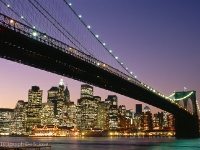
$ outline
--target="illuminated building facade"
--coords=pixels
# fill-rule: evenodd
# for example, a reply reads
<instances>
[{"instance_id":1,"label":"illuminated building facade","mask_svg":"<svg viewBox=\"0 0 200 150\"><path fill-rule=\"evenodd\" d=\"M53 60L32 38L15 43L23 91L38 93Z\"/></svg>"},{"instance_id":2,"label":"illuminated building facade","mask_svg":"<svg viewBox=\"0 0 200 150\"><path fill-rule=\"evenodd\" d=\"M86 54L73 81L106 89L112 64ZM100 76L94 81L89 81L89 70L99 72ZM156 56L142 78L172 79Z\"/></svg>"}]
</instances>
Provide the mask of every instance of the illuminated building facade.
<instances>
[{"instance_id":1,"label":"illuminated building facade","mask_svg":"<svg viewBox=\"0 0 200 150\"><path fill-rule=\"evenodd\" d=\"M116 95L108 95L107 99L105 101L109 106L109 128L110 130L114 130L118 129L119 125L118 127L118 100Z\"/></svg>"},{"instance_id":2,"label":"illuminated building facade","mask_svg":"<svg viewBox=\"0 0 200 150\"><path fill-rule=\"evenodd\" d=\"M42 108L40 112L41 121L41 125L53 125L54 123L54 107L52 103L46 102L48 103L43 103L42 106Z\"/></svg>"},{"instance_id":3,"label":"illuminated building facade","mask_svg":"<svg viewBox=\"0 0 200 150\"><path fill-rule=\"evenodd\" d=\"M1 108L0 111L0 135L10 135L11 133L12 118L13 116L13 109Z\"/></svg>"},{"instance_id":4,"label":"illuminated building facade","mask_svg":"<svg viewBox=\"0 0 200 150\"><path fill-rule=\"evenodd\" d=\"M61 114L62 114L62 110L65 105L66 105L66 103L70 102L70 94L68 89L67 86L65 88L63 80L61 79L58 87L53 87L49 89L51 90L48 90L48 96L47 101L53 104L54 108L54 116L57 117L58 120Z\"/></svg>"},{"instance_id":5,"label":"illuminated building facade","mask_svg":"<svg viewBox=\"0 0 200 150\"><path fill-rule=\"evenodd\" d=\"M68 102L63 108L62 114L63 122L61 125L65 126L70 127L76 128L77 126L77 117L76 119L77 115L76 116L77 112L77 108L75 104L73 103L75 102Z\"/></svg>"},{"instance_id":6,"label":"illuminated building facade","mask_svg":"<svg viewBox=\"0 0 200 150\"><path fill-rule=\"evenodd\" d=\"M43 91L37 86L31 86L33 87L29 90L28 94L28 98L27 115L27 130L28 132L31 131L33 126L36 125L40 125L41 123L40 113L42 106L42 97Z\"/></svg>"},{"instance_id":7,"label":"illuminated building facade","mask_svg":"<svg viewBox=\"0 0 200 150\"><path fill-rule=\"evenodd\" d=\"M81 86L81 98L87 98L85 97L89 98L92 98L93 100L93 87L89 85L85 84L84 84L82 85Z\"/></svg>"},{"instance_id":8,"label":"illuminated building facade","mask_svg":"<svg viewBox=\"0 0 200 150\"><path fill-rule=\"evenodd\" d=\"M97 123L95 128L103 130L108 130L109 128L109 107L108 103L106 103L102 101L98 103L97 114Z\"/></svg>"},{"instance_id":9,"label":"illuminated building facade","mask_svg":"<svg viewBox=\"0 0 200 150\"><path fill-rule=\"evenodd\" d=\"M94 128L96 124L97 114L98 101L94 99L93 94L93 87L89 85L83 84L85 85L81 85L81 97L78 101L78 118L77 116L78 121L77 122L81 124L78 124L78 128L82 130L88 130Z\"/></svg>"},{"instance_id":10,"label":"illuminated building facade","mask_svg":"<svg viewBox=\"0 0 200 150\"><path fill-rule=\"evenodd\" d=\"M25 135L26 133L26 114L27 102L22 101L24 100L19 100L16 105L14 111L12 120L13 122L11 126L12 132L12 134L17 135Z\"/></svg>"},{"instance_id":11,"label":"illuminated building facade","mask_svg":"<svg viewBox=\"0 0 200 150\"><path fill-rule=\"evenodd\" d=\"M162 130L163 128L164 121L163 118L163 112L159 112L153 115L153 130Z\"/></svg>"},{"instance_id":12,"label":"illuminated building facade","mask_svg":"<svg viewBox=\"0 0 200 150\"><path fill-rule=\"evenodd\" d=\"M142 127L144 131L148 131L151 130L149 131L153 130L153 125L152 114L150 108L147 106L144 107L144 112L142 114L142 118L141 116L142 122Z\"/></svg>"}]
</instances>

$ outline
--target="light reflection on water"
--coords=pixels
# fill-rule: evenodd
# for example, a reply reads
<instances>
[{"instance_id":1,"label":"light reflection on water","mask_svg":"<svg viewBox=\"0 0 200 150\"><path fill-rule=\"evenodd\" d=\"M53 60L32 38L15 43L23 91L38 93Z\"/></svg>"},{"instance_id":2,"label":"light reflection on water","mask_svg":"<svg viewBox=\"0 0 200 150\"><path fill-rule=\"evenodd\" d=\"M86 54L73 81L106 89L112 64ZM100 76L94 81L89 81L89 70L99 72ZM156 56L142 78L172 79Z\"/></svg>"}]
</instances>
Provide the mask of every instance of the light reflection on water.
<instances>
[{"instance_id":1,"label":"light reflection on water","mask_svg":"<svg viewBox=\"0 0 200 150\"><path fill-rule=\"evenodd\" d=\"M178 140L174 138L161 138L157 137L153 138L133 138L117 137L119 138L113 137L114 138L108 137L76 137L70 137L72 138L66 137L0 137L0 143L3 142L17 142L42 143L46 144L47 143L52 146L52 150L200 150L200 139L180 140Z\"/></svg>"}]
</instances>

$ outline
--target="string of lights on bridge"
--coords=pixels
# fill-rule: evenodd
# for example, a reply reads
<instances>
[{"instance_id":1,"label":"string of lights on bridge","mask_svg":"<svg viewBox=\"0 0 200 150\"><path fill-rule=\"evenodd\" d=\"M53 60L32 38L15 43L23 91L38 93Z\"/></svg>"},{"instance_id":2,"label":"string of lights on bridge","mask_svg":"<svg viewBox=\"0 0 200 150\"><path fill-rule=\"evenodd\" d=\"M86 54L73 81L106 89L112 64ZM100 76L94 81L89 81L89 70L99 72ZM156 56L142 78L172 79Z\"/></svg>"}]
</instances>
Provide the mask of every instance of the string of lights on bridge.
<instances>
[{"instance_id":1,"label":"string of lights on bridge","mask_svg":"<svg viewBox=\"0 0 200 150\"><path fill-rule=\"evenodd\" d=\"M111 50L107 47L105 42L102 42L102 40L100 40L99 35L94 33L91 29L91 25L87 25L84 21L83 22L82 15L79 14L79 16L76 12L72 7L72 3L71 2L67 2L64 0L66 3L70 8L83 24L90 32L98 41L109 53L122 67L123 68L133 77L136 79L137 79L137 76L134 76L132 71L129 72L128 66L127 68L119 59L119 57L114 55L112 50ZM177 100L181 100L185 99L189 97L194 93L192 92L191 92L187 95L182 98L176 99L171 98L176 94L174 93L172 93L169 97L165 96L159 92L158 92L154 89L147 85L141 82L142 85L151 91L155 93L157 92L159 96L164 97L164 98L169 100L173 103L177 105L178 105L178 107L186 110L186 109L174 102ZM14 13L28 24L30 25L24 16L19 14L12 9L11 6L12 5L8 4L5 3L1 0L1 2L5 5L6 5L7 8L11 9ZM32 34L33 36L37 36L38 34L35 30ZM198 101L196 101L198 111L200 112L200 107L199 109ZM36 29L36 26L32 26L33 29ZM97 63L98 67L100 64L101 63ZM11 20L10 22L11 24L13 20Z\"/></svg>"},{"instance_id":2,"label":"string of lights on bridge","mask_svg":"<svg viewBox=\"0 0 200 150\"><path fill-rule=\"evenodd\" d=\"M128 70L130 69L126 66L125 65L124 63L120 61L118 56L114 55L114 54L113 50L109 49L107 46L107 44L100 39L100 35L95 33L92 29L91 25L89 25L83 20L83 16L82 15L77 13L75 10L74 8L73 10L72 4L71 2L67 2L66 0L63 1L67 4L74 14L88 30L96 39L104 48L117 62L123 69L125 69L126 72L132 76L132 77L137 78L137 76L133 74L133 72Z\"/></svg>"}]
</instances>

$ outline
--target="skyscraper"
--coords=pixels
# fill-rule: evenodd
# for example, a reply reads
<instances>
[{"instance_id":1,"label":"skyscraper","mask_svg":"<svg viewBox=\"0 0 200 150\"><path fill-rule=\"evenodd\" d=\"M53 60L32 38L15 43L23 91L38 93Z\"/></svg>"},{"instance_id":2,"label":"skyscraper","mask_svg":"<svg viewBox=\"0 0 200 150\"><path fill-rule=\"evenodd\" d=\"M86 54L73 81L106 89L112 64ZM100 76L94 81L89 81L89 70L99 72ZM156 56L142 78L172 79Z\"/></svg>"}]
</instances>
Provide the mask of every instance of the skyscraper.
<instances>
[{"instance_id":1,"label":"skyscraper","mask_svg":"<svg viewBox=\"0 0 200 150\"><path fill-rule=\"evenodd\" d=\"M13 109L1 108L0 109L0 135L9 135L11 134L11 130L10 126L12 125L12 121Z\"/></svg>"},{"instance_id":2,"label":"skyscraper","mask_svg":"<svg viewBox=\"0 0 200 150\"><path fill-rule=\"evenodd\" d=\"M93 98L93 87L89 85L85 84L81 85L81 98L87 98L85 97L92 98Z\"/></svg>"},{"instance_id":3,"label":"skyscraper","mask_svg":"<svg viewBox=\"0 0 200 150\"><path fill-rule=\"evenodd\" d=\"M142 114L142 104L136 104L136 115Z\"/></svg>"},{"instance_id":4,"label":"skyscraper","mask_svg":"<svg viewBox=\"0 0 200 150\"><path fill-rule=\"evenodd\" d=\"M63 80L61 79L59 83L59 86L57 87L51 87L48 91L48 102L52 103L54 108L54 115L55 117L59 117L62 113L62 110L65 104L66 105L69 101L70 103L70 94L68 89L67 86L65 88Z\"/></svg>"},{"instance_id":5,"label":"skyscraper","mask_svg":"<svg viewBox=\"0 0 200 150\"><path fill-rule=\"evenodd\" d=\"M83 85L81 85L81 97L78 101L77 113L78 113L77 119L78 124L77 124L79 129L84 130L90 129L95 127L96 123L97 109L98 104L98 100L95 100L93 97L93 87L89 85L85 84Z\"/></svg>"},{"instance_id":6,"label":"skyscraper","mask_svg":"<svg viewBox=\"0 0 200 150\"><path fill-rule=\"evenodd\" d=\"M33 87L29 90L28 94L28 98L27 115L27 131L31 131L31 130L34 125L40 125L41 121L40 116L40 111L42 107L42 95L43 91L37 86L31 86Z\"/></svg>"},{"instance_id":7,"label":"skyscraper","mask_svg":"<svg viewBox=\"0 0 200 150\"><path fill-rule=\"evenodd\" d=\"M25 134L26 130L25 131L26 125L26 102L22 101L24 100L19 100L16 105L15 107L12 121L13 121L11 128L12 128L12 134L17 135Z\"/></svg>"},{"instance_id":8,"label":"skyscraper","mask_svg":"<svg viewBox=\"0 0 200 150\"><path fill-rule=\"evenodd\" d=\"M118 100L116 95L108 95L107 99L104 101L109 104L109 128L110 130L114 130L118 128L119 127L118 124Z\"/></svg>"},{"instance_id":9,"label":"skyscraper","mask_svg":"<svg viewBox=\"0 0 200 150\"><path fill-rule=\"evenodd\" d=\"M42 108L40 112L41 121L41 125L53 125L54 124L53 120L54 122L54 117L53 104L49 102L45 103L43 103L42 106Z\"/></svg>"},{"instance_id":10,"label":"skyscraper","mask_svg":"<svg viewBox=\"0 0 200 150\"><path fill-rule=\"evenodd\" d=\"M98 103L97 114L97 123L95 127L96 128L103 130L108 130L109 128L109 104L104 102L105 101L101 101Z\"/></svg>"}]
</instances>

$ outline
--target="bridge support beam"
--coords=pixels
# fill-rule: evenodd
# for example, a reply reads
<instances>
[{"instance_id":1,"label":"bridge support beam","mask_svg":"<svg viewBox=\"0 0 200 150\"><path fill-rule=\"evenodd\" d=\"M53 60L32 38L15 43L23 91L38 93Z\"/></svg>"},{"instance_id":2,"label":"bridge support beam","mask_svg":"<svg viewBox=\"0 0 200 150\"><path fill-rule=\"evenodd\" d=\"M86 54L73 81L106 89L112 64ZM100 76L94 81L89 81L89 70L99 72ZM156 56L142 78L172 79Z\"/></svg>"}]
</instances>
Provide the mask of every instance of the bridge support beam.
<instances>
[{"instance_id":1,"label":"bridge support beam","mask_svg":"<svg viewBox=\"0 0 200 150\"><path fill-rule=\"evenodd\" d=\"M182 139L185 138L199 138L199 127L198 116L196 115L192 116L194 117L189 116L185 117L184 115L175 115L175 122L176 138Z\"/></svg>"}]
</instances>

